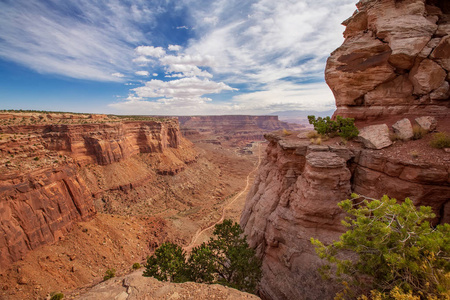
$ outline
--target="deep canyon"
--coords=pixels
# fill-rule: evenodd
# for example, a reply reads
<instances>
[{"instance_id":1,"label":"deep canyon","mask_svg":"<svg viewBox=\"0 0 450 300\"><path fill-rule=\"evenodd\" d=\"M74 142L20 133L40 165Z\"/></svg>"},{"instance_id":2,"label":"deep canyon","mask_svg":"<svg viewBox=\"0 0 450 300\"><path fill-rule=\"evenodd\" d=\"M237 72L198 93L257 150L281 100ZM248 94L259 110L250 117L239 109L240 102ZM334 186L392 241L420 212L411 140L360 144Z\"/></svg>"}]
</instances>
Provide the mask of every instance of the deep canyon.
<instances>
[{"instance_id":1,"label":"deep canyon","mask_svg":"<svg viewBox=\"0 0 450 300\"><path fill-rule=\"evenodd\" d=\"M429 146L434 131L450 134L450 7L446 0L360 0L353 16L345 21L344 43L328 59L324 76L336 99L336 116L353 117L360 131L378 126L385 138L397 123L415 124L418 117L432 117L433 126L422 139L398 138L381 146L369 146L361 140L345 141L335 137L317 144L310 140L304 127L279 121L276 116L208 116L150 117L14 111L0 113L0 299L43 299L51 292L62 291L70 298L97 297L89 291L101 293L105 288L134 300L140 297L135 291L143 282L134 275L128 275L134 262L143 262L162 242L171 241L187 247L195 235L221 218L222 213L240 223L251 247L255 248L264 265L259 297L266 299L332 299L339 287L321 278L317 268L322 264L310 242L311 236L329 244L345 231L341 223L343 214L336 204L354 192L376 199L386 194L401 201L409 196L416 205L430 205L436 215L433 224L450 223L450 152ZM250 295L198 285L164 285L151 281L152 291L168 297L181 293L190 293L204 297L217 292L220 297L246 298ZM108 268L116 268L119 279L110 282L115 286L96 286ZM245 190L246 178L251 178L251 188ZM208 233L198 237L198 243L207 240Z\"/></svg>"}]
</instances>

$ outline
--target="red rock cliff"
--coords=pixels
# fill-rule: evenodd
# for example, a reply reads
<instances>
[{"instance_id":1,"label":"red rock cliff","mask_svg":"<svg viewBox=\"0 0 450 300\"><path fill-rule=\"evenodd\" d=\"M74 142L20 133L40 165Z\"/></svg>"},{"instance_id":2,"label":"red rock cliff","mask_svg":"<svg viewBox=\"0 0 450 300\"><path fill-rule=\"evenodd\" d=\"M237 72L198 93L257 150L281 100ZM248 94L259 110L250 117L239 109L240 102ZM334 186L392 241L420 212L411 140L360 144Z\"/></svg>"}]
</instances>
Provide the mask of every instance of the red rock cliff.
<instances>
[{"instance_id":1,"label":"red rock cliff","mask_svg":"<svg viewBox=\"0 0 450 300\"><path fill-rule=\"evenodd\" d=\"M177 119L167 119L162 121L122 122L58 125L22 125L0 126L0 233L0 270L19 259L31 250L41 245L53 242L64 236L75 222L88 219L95 215L93 196L98 190L90 190L80 171L93 165L110 165L142 153L152 154L156 161L161 161L161 166L155 166L156 171L166 174L175 174L186 163L195 158L190 143L181 137ZM127 178L125 185L130 186L137 178L142 181L141 174Z\"/></svg>"},{"instance_id":2,"label":"red rock cliff","mask_svg":"<svg viewBox=\"0 0 450 300\"><path fill-rule=\"evenodd\" d=\"M218 132L221 131L238 131L261 130L271 131L283 129L289 129L289 125L287 123L279 121L277 116L261 116L239 115L225 115L223 116L182 116L178 117L181 126L188 128L210 130Z\"/></svg>"},{"instance_id":3,"label":"red rock cliff","mask_svg":"<svg viewBox=\"0 0 450 300\"><path fill-rule=\"evenodd\" d=\"M351 192L377 198L385 194L400 200L409 197L418 205L427 205L432 206L437 216L436 222L450 222L450 164L435 164L424 161L406 161L393 158L376 150L361 149L356 148L352 150L336 145L325 146L311 145L309 140L288 136L270 134L265 136L270 143L252 188L249 192L244 210L241 217L241 225L247 235L250 246L256 248L263 261L263 276L261 284L261 292L264 299L332 299L336 291L329 281L323 281L317 270L321 263L310 242L311 236L327 243L338 239L344 230L340 223L343 212L338 208L337 203L350 197Z\"/></svg>"},{"instance_id":4,"label":"red rock cliff","mask_svg":"<svg viewBox=\"0 0 450 300\"><path fill-rule=\"evenodd\" d=\"M325 73L326 81L333 92L336 99L337 110L334 114L358 119L377 118L385 116L401 114L422 115L448 115L450 104L450 11L449 2L445 0L362 0L357 3L358 10L342 24L347 27L344 33L345 41L341 47L334 51L328 59Z\"/></svg>"}]
</instances>

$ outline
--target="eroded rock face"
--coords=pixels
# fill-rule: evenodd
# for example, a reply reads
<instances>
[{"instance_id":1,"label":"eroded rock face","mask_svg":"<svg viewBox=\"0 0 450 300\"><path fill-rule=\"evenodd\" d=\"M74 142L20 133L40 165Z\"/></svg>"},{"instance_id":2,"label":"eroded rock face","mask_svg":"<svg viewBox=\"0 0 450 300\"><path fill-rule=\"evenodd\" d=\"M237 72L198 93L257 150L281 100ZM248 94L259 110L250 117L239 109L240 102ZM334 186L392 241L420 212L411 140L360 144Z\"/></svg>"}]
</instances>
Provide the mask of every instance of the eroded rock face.
<instances>
[{"instance_id":1,"label":"eroded rock face","mask_svg":"<svg viewBox=\"0 0 450 300\"><path fill-rule=\"evenodd\" d=\"M153 170L158 173L173 175L184 169L186 165L197 158L190 142L181 137L177 119L164 120L166 121L123 122L59 125L26 125L0 126L2 137L0 145L0 230L0 270L6 268L10 263L18 260L28 252L42 245L54 242L63 237L76 222L89 219L95 215L94 198L106 188L126 191L141 184L146 183L153 178L151 173L129 174L126 170L116 171L121 173L117 175L112 174L108 184L92 190L86 179L97 182L99 178L87 178L86 173L95 175L92 167L97 165L108 166L121 163L138 154L151 154Z\"/></svg>"},{"instance_id":2,"label":"eroded rock face","mask_svg":"<svg viewBox=\"0 0 450 300\"><path fill-rule=\"evenodd\" d=\"M34 171L14 178L3 176L0 181L0 228L3 233L0 238L0 270L11 262L16 261L22 257L29 251L47 243L51 243L63 237L71 228L75 222L86 220L95 215L96 211L93 205L92 197L84 181L76 173L76 167L67 166L56 169L48 169Z\"/></svg>"},{"instance_id":3,"label":"eroded rock face","mask_svg":"<svg viewBox=\"0 0 450 300\"><path fill-rule=\"evenodd\" d=\"M343 23L346 27L344 34L345 40L342 46L333 52L328 60L325 73L326 80L333 92L336 99L337 110L334 114L361 120L399 114L423 114L446 115L450 106L449 78L450 64L450 17L446 1L410 0L405 1L387 0L361 0L357 5L358 11Z\"/></svg>"},{"instance_id":4,"label":"eroded rock face","mask_svg":"<svg viewBox=\"0 0 450 300\"><path fill-rule=\"evenodd\" d=\"M343 146L309 145L307 140L299 140L270 133L266 137L270 143L267 148L266 155L253 185L248 195L245 207L241 217L241 225L247 235L250 246L255 248L263 260L262 297L269 299L332 299L337 289L329 281L323 282L317 270L322 263L310 242L311 237L316 238L326 243L336 240L345 230L340 223L343 216L337 205L340 201L348 198L352 192L378 199L385 194L397 199L411 198L416 205L430 205L438 217L433 222L449 222L450 168L446 166L422 162L400 161L381 154L380 150L356 149L350 150Z\"/></svg>"}]
</instances>

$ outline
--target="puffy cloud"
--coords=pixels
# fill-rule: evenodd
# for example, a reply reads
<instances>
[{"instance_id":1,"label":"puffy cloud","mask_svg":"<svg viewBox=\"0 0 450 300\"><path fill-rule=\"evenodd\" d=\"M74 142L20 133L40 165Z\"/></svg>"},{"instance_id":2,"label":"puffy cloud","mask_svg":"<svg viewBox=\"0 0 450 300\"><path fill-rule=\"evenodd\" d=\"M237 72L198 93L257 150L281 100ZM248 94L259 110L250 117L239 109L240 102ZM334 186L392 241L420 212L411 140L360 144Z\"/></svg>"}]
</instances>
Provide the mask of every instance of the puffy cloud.
<instances>
[{"instance_id":1,"label":"puffy cloud","mask_svg":"<svg viewBox=\"0 0 450 300\"><path fill-rule=\"evenodd\" d=\"M197 67L193 65L181 64L172 64L167 67L167 72L170 73L182 73L183 76L190 77L194 77L194 76L211 78L214 76L213 75L206 71L202 70Z\"/></svg>"},{"instance_id":2,"label":"puffy cloud","mask_svg":"<svg viewBox=\"0 0 450 300\"><path fill-rule=\"evenodd\" d=\"M158 73L153 73L152 76L156 77L157 75L158 77Z\"/></svg>"},{"instance_id":3,"label":"puffy cloud","mask_svg":"<svg viewBox=\"0 0 450 300\"><path fill-rule=\"evenodd\" d=\"M160 59L160 62L165 65L184 65L205 66L210 66L214 65L214 57L213 57L209 55L202 55L196 54L198 55L177 55L179 56L169 55L165 56Z\"/></svg>"},{"instance_id":4,"label":"puffy cloud","mask_svg":"<svg viewBox=\"0 0 450 300\"><path fill-rule=\"evenodd\" d=\"M187 98L199 98L205 94L219 93L224 90L237 90L232 88L224 83L219 83L205 79L200 79L196 77L191 77L168 81L163 81L154 79L145 83L145 86L139 87L132 89L136 96L142 99L145 98L174 98L178 99Z\"/></svg>"},{"instance_id":5,"label":"puffy cloud","mask_svg":"<svg viewBox=\"0 0 450 300\"><path fill-rule=\"evenodd\" d=\"M135 50L137 54L144 56L156 57L158 58L163 56L167 53L165 51L162 47L144 46L138 46Z\"/></svg>"},{"instance_id":6,"label":"puffy cloud","mask_svg":"<svg viewBox=\"0 0 450 300\"><path fill-rule=\"evenodd\" d=\"M181 50L183 48L179 45L169 45L168 48L168 50L177 52Z\"/></svg>"},{"instance_id":7,"label":"puffy cloud","mask_svg":"<svg viewBox=\"0 0 450 300\"><path fill-rule=\"evenodd\" d=\"M136 71L135 74L141 76L149 76L149 72L147 71Z\"/></svg>"},{"instance_id":8,"label":"puffy cloud","mask_svg":"<svg viewBox=\"0 0 450 300\"><path fill-rule=\"evenodd\" d=\"M111 75L118 78L122 78L126 76L125 75L121 73L117 72L113 73Z\"/></svg>"}]
</instances>

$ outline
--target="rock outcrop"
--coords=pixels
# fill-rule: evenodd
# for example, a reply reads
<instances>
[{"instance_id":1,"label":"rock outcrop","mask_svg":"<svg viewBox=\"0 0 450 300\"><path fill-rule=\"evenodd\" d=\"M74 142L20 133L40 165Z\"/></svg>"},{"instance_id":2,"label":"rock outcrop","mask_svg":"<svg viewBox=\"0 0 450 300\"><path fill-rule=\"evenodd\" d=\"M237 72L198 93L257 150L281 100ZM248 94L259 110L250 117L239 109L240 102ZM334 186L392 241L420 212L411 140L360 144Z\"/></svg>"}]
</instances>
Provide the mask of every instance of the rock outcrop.
<instances>
[{"instance_id":1,"label":"rock outcrop","mask_svg":"<svg viewBox=\"0 0 450 300\"><path fill-rule=\"evenodd\" d=\"M450 12L447 1L421 0L362 0L357 3L357 12L343 23L346 27L344 34L345 40L342 46L335 50L328 59L325 74L326 82L334 93L337 108L336 115L362 120L400 114L447 116L450 105Z\"/></svg>"},{"instance_id":2,"label":"rock outcrop","mask_svg":"<svg viewBox=\"0 0 450 300\"><path fill-rule=\"evenodd\" d=\"M263 261L263 276L261 286L261 297L269 299L331 299L336 291L334 286L322 280L317 270L321 263L309 239L313 237L327 243L337 239L344 230L340 222L343 216L336 203L350 197L351 192L375 198L379 198L385 194L400 200L410 197L416 205L427 205L432 207L437 217L434 222L450 222L450 165L435 164L424 161L404 160L377 150L352 148L336 145L310 145L309 140L273 134L265 135L269 143L266 154L252 188L247 197L246 205L241 217L241 225L248 237L249 244L256 249Z\"/></svg>"},{"instance_id":3,"label":"rock outcrop","mask_svg":"<svg viewBox=\"0 0 450 300\"><path fill-rule=\"evenodd\" d=\"M77 221L89 219L95 215L94 199L105 189L127 191L152 179L154 173L174 175L184 169L186 165L197 158L190 142L182 138L176 119L162 119L158 121L117 121L105 123L71 124L37 124L0 126L0 231L3 235L0 239L0 270L21 258L28 252L42 245L54 242L65 235ZM112 165L128 166L126 161L138 154L149 155L148 161L154 170L134 174L127 169L116 168ZM101 182L99 178L93 178L98 166L111 167L111 177L103 189L91 182Z\"/></svg>"},{"instance_id":4,"label":"rock outcrop","mask_svg":"<svg viewBox=\"0 0 450 300\"><path fill-rule=\"evenodd\" d=\"M219 299L227 300L242 299L261 299L254 295L239 291L235 289L215 284L215 285L202 284L190 282L184 283L161 282L154 278L142 276L142 271L138 271L126 276L117 278L113 278L98 285L75 299L91 300L104 299L126 299L130 300L149 299L196 299L200 300Z\"/></svg>"}]
</instances>

